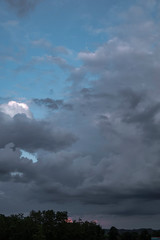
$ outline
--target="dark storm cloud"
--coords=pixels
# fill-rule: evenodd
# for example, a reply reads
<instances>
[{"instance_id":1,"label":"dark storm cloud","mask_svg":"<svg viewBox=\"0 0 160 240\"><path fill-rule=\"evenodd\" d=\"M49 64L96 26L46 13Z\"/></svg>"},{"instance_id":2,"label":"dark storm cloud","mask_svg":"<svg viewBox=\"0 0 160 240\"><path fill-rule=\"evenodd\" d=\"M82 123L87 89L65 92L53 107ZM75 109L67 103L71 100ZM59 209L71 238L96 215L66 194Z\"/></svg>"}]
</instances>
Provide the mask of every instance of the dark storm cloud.
<instances>
[{"instance_id":1,"label":"dark storm cloud","mask_svg":"<svg viewBox=\"0 0 160 240\"><path fill-rule=\"evenodd\" d=\"M101 103L105 102L110 100L108 99L112 99L113 100L115 98L114 94L110 94L110 93L106 91L106 92L104 91L100 92L96 92L95 89L89 88L83 88L83 90L82 88L80 92L83 96L85 100L86 99L89 100L94 101L94 98L96 102L100 101Z\"/></svg>"},{"instance_id":2,"label":"dark storm cloud","mask_svg":"<svg viewBox=\"0 0 160 240\"><path fill-rule=\"evenodd\" d=\"M6 181L23 182L29 182L33 180L33 175L35 178L35 174L34 165L32 161L25 158L20 158L21 154L20 150L16 149L14 152L13 149L14 145L13 144L9 144L4 147L6 148L1 148L0 151L1 156L0 159L0 180L3 181L8 182Z\"/></svg>"},{"instance_id":3,"label":"dark storm cloud","mask_svg":"<svg viewBox=\"0 0 160 240\"><path fill-rule=\"evenodd\" d=\"M146 96L146 93L142 91L138 92L139 91L134 91L130 88L122 90L120 94L121 94L121 96L124 100L123 104L129 104L129 108L133 109L132 110L136 108L138 105L140 103L145 100Z\"/></svg>"},{"instance_id":4,"label":"dark storm cloud","mask_svg":"<svg viewBox=\"0 0 160 240\"><path fill-rule=\"evenodd\" d=\"M137 125L138 129L141 130L144 135L144 141L150 141L148 142L156 141L160 142L160 133L159 129L160 119L160 104L159 102L155 102L149 101L151 102L147 105L149 106L144 106L140 108L135 109L135 106L130 109L133 111L126 111L124 114L123 120L127 123ZM137 100L139 101L137 102L142 104L142 101ZM132 99L131 102L133 102Z\"/></svg>"},{"instance_id":5,"label":"dark storm cloud","mask_svg":"<svg viewBox=\"0 0 160 240\"><path fill-rule=\"evenodd\" d=\"M160 198L159 193L159 161L158 146L154 151L154 159L151 151L152 147L142 149L126 143L127 141L122 143L128 150L128 156L122 148L118 158L112 151L112 156L101 159L99 158L96 162L92 156L82 155L78 153L67 152L63 151L58 153L51 153L42 151L38 153L38 162L34 163L24 158L20 159L20 154L18 150L14 151L12 149L13 147L9 145L5 149L1 149L0 164L0 177L3 182L15 182L23 184L22 190L22 194L25 189L23 201L33 201L38 202L39 206L43 206L46 203L51 204L68 204L74 202L74 204L82 204L84 212L94 212L106 214L114 214L124 216L136 215L147 214L155 214L160 212L159 203L157 202ZM149 208L153 203L157 206L153 209ZM139 152L139 157L134 153ZM19 172L23 175L18 175ZM15 197L13 193L12 198ZM28 196L25 200L24 197ZM135 157L137 157L135 162Z\"/></svg>"},{"instance_id":6,"label":"dark storm cloud","mask_svg":"<svg viewBox=\"0 0 160 240\"><path fill-rule=\"evenodd\" d=\"M158 103L160 102L156 103L152 105L147 107L141 111L137 111L133 112L133 115L129 116L128 119L125 119L130 123L138 123L142 125L144 125L148 123L152 123L153 124L155 119L156 122L156 115L159 113L160 109L160 103Z\"/></svg>"},{"instance_id":7,"label":"dark storm cloud","mask_svg":"<svg viewBox=\"0 0 160 240\"><path fill-rule=\"evenodd\" d=\"M55 201L54 202L59 203L80 202L86 210L87 206L92 206L92 212L96 206L98 212L103 212L103 214L114 214L128 216L134 214L134 215L149 214L156 214L160 213L158 202L160 198L159 194L158 167L157 172L153 179L150 174L153 170L143 166L139 166L135 163L134 169L129 169L126 158L123 163L121 159L117 160L116 164L109 159L101 160L95 165L92 161L91 157L85 157L75 154L65 152L54 155L47 154L44 162L43 155L39 156L39 161L32 166L35 174L29 177L28 181L32 182L34 180L30 193L30 199L37 199L37 201L42 203ZM126 169L126 174L123 169L118 168L118 161L120 161ZM144 175L147 173L150 179L150 183L146 183ZM152 211L149 205L155 203L156 207ZM134 173L136 175L134 180L133 175ZM145 183L141 182L143 178ZM141 175L137 175L137 171ZM63 170L65 165L65 171ZM128 182L125 182L127 178ZM155 179L157 182L155 185ZM116 167L119 169L114 169ZM134 150L132 152L133 155Z\"/></svg>"},{"instance_id":8,"label":"dark storm cloud","mask_svg":"<svg viewBox=\"0 0 160 240\"><path fill-rule=\"evenodd\" d=\"M31 11L35 8L37 4L41 2L41 0L6 0L6 1L11 8L16 12L18 16L22 17L29 13Z\"/></svg>"},{"instance_id":9,"label":"dark storm cloud","mask_svg":"<svg viewBox=\"0 0 160 240\"><path fill-rule=\"evenodd\" d=\"M84 129L84 122L89 127L85 131L85 137L83 140L83 145L82 152L85 151L84 155L91 154L91 158L86 158L84 163L85 169L81 168L83 164L82 158L73 161L77 163L76 175L79 179L79 185L76 185L77 192L72 189L72 185L68 182L66 189L70 189L70 197L66 193L66 199L78 201L88 206L94 205L98 206L98 211L104 212L104 207L107 213L128 216L134 213L137 215L143 215L160 213L157 201L160 198L159 193L159 147L155 143L159 138L153 134L153 141L151 141L149 147L145 140L149 130L150 134L149 122L151 129L154 123L153 119L159 122L158 118L159 108L159 104L152 101L146 92L140 90L136 91L129 89L124 89L119 95L119 91L113 98L106 90L106 94L100 92L94 89L83 88L76 96L78 100L76 103L75 113L77 116L76 120L80 129ZM90 114L84 116L80 110L82 108ZM156 206L152 211L150 207L156 201ZM63 184L64 190L67 183L67 179ZM82 163L80 168L78 164L79 160ZM107 102L113 105L108 107ZM77 170L81 172L81 175L78 175ZM98 144L99 140L101 144L101 148ZM96 154L94 151L95 145L96 146ZM72 175L73 179L76 180L76 177ZM96 132L98 128L101 132ZM50 191L51 196L54 194ZM96 145L94 144L96 138ZM84 149L86 145L88 148ZM96 155L96 161L94 157ZM103 155L103 161L101 158Z\"/></svg>"},{"instance_id":10,"label":"dark storm cloud","mask_svg":"<svg viewBox=\"0 0 160 240\"><path fill-rule=\"evenodd\" d=\"M73 71L68 79L73 81L72 96L75 108L69 115L64 116L63 121L69 120L73 123L75 121L78 128L73 124L72 125L80 139L74 147L74 151L81 152L81 156L76 156L68 161L67 155L64 154L63 159L56 157L60 161L52 168L57 170L54 176L54 185L45 183L42 188L37 188L37 193L46 201L65 199L66 202L80 202L83 206L84 211L88 211L93 212L120 216L147 215L154 215L160 213L158 202L160 198L159 193L159 146L158 142L160 137L158 128L159 124L159 104L157 91L159 91L156 84L157 78L157 74L151 78L151 69L158 71L153 55L141 50L138 45L133 50L130 45L114 39L98 49L93 53L86 53L79 55L83 61L83 66ZM89 82L86 76L88 72L99 75L96 80ZM62 174L60 166L67 166ZM151 140L149 145L146 141L147 136ZM60 117L57 122L61 123ZM155 90L152 93L149 89ZM84 86L89 83L89 87ZM48 172L47 176L51 176Z\"/></svg>"},{"instance_id":11,"label":"dark storm cloud","mask_svg":"<svg viewBox=\"0 0 160 240\"><path fill-rule=\"evenodd\" d=\"M42 149L52 151L58 151L69 146L75 142L76 140L75 136L73 136L73 134L65 132L64 130L55 128L53 124L51 122L45 121L39 121L32 119L28 119L25 115L21 114L19 114L15 115L13 119L10 116L3 113L0 113L0 133L1 131L0 147L4 147L7 144L11 142L15 144L15 146L33 152L38 149Z\"/></svg>"},{"instance_id":12,"label":"dark storm cloud","mask_svg":"<svg viewBox=\"0 0 160 240\"><path fill-rule=\"evenodd\" d=\"M65 102L62 100L56 100L49 98L45 98L43 99L33 99L32 101L36 104L40 106L44 106L48 108L54 110L58 110L56 109L62 108L68 110L72 110L73 108L74 107L70 104L63 103Z\"/></svg>"}]
</instances>

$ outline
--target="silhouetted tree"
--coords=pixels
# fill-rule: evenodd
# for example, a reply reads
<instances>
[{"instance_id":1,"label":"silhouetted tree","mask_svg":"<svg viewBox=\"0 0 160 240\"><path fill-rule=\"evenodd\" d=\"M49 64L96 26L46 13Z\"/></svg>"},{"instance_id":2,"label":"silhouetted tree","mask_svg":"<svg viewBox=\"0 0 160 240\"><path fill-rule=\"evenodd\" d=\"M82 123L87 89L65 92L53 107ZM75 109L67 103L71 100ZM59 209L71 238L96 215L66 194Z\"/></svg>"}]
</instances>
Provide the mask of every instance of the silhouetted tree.
<instances>
[{"instance_id":1,"label":"silhouetted tree","mask_svg":"<svg viewBox=\"0 0 160 240\"><path fill-rule=\"evenodd\" d=\"M151 238L151 237L147 230L146 229L142 230L142 231L140 235L140 240L150 240Z\"/></svg>"},{"instance_id":2,"label":"silhouetted tree","mask_svg":"<svg viewBox=\"0 0 160 240\"><path fill-rule=\"evenodd\" d=\"M112 226L109 231L108 236L109 240L118 240L119 238L119 234L118 229L113 226Z\"/></svg>"}]
</instances>

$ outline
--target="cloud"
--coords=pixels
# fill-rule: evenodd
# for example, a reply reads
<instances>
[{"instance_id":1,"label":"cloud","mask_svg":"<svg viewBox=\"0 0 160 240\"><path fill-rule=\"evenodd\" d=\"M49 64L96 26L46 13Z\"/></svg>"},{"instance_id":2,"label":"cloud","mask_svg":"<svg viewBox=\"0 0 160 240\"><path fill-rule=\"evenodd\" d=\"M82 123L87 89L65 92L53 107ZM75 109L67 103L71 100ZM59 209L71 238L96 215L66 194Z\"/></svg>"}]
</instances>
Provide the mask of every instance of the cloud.
<instances>
[{"instance_id":1,"label":"cloud","mask_svg":"<svg viewBox=\"0 0 160 240\"><path fill-rule=\"evenodd\" d=\"M141 111L134 111L136 112L126 114L125 118L124 116L124 121L127 121L125 122L135 124L137 125L140 130L141 128L144 135L144 140L147 141L151 142L154 141L159 142L160 138L159 126L160 122L160 102L153 104L150 106Z\"/></svg>"},{"instance_id":2,"label":"cloud","mask_svg":"<svg viewBox=\"0 0 160 240\"><path fill-rule=\"evenodd\" d=\"M41 0L33 0L35 1L31 0L6 0L6 1L10 7L10 8L14 10L19 17L22 17L29 13L30 11L34 10L34 9L38 3L40 3Z\"/></svg>"},{"instance_id":3,"label":"cloud","mask_svg":"<svg viewBox=\"0 0 160 240\"><path fill-rule=\"evenodd\" d=\"M43 39L37 39L39 40L35 40L31 42L32 44L33 45L38 47L51 48L52 46L51 42L47 41L49 40Z\"/></svg>"},{"instance_id":4,"label":"cloud","mask_svg":"<svg viewBox=\"0 0 160 240\"><path fill-rule=\"evenodd\" d=\"M46 98L44 99L33 99L33 102L38 105L41 106L45 106L50 109L55 110L60 109L58 108L62 108L68 110L72 110L73 108L73 106L72 105L68 103L69 104L64 103L64 101L62 100L55 100L50 98Z\"/></svg>"},{"instance_id":5,"label":"cloud","mask_svg":"<svg viewBox=\"0 0 160 240\"><path fill-rule=\"evenodd\" d=\"M61 54L66 55L71 54L71 50L70 50L63 46L58 46L54 47L51 42L43 38L40 39L31 41L31 44L34 46L39 47L43 48L42 47L47 50L54 55Z\"/></svg>"},{"instance_id":6,"label":"cloud","mask_svg":"<svg viewBox=\"0 0 160 240\"><path fill-rule=\"evenodd\" d=\"M146 164L151 155L149 155L147 159L140 160L143 154L141 147L139 147L140 157L133 163L135 148L131 151L131 147L128 149L132 152L128 156L132 157L132 159L127 160L126 152L118 158L112 157L99 159L96 164L92 156L83 156L77 153L61 152L56 154L43 152L39 153L38 162L34 164L26 159L19 159L19 151L12 152L11 147L9 146L2 150L1 149L2 157L0 163L2 171L1 172L1 179L6 182L9 181L15 181L24 184L28 184L27 190L28 191L28 200L35 199L40 204L50 203L59 204L68 204L74 202L75 205L80 202L83 206L83 211L76 209L76 212L83 214L90 212L108 214L114 214L124 216L137 215L141 215L145 214L149 215L158 214L160 211L158 203L159 195L159 177L159 173L158 161L156 171L150 164ZM9 154L15 156L12 161L10 165ZM148 206L153 203L157 206L153 209ZM150 152L151 148L144 153L146 157ZM15 173L20 171L21 175ZM127 171L124 172L124 166ZM155 179L157 182L155 185Z\"/></svg>"},{"instance_id":7,"label":"cloud","mask_svg":"<svg viewBox=\"0 0 160 240\"><path fill-rule=\"evenodd\" d=\"M13 144L9 144L4 147L0 149L1 156L0 161L0 179L5 182L9 181L24 182L29 181L29 178L33 177L33 170L34 172L32 161L31 161L26 158L20 159L21 153L19 149L13 150L14 146ZM11 160L12 158L12 162Z\"/></svg>"},{"instance_id":8,"label":"cloud","mask_svg":"<svg viewBox=\"0 0 160 240\"><path fill-rule=\"evenodd\" d=\"M26 115L28 118L32 118L32 114L29 109L28 105L25 103L13 101L9 101L6 105L5 103L0 105L0 111L5 113L11 116L12 117L13 117L17 114L22 114L22 113Z\"/></svg>"},{"instance_id":9,"label":"cloud","mask_svg":"<svg viewBox=\"0 0 160 240\"><path fill-rule=\"evenodd\" d=\"M160 214L159 200L160 184L160 160L159 144L160 134L159 130L160 120L159 82L160 68L159 61L160 57L155 32L157 25L154 19L147 21L149 12L139 6L135 8L131 7L128 12L124 12L121 16L126 22L113 29L114 36L91 52L87 51L82 51L77 55L82 64L76 68L71 68L64 59L50 55L46 56L47 61L58 65L63 69L68 69L70 74L66 81L71 80L68 97L70 106L75 106L71 111L63 111L66 105L65 100L56 100L49 98L32 99L34 103L52 110L62 110L51 112L47 115L48 119L38 120L15 113L23 113L27 115L26 110L16 103L16 109L11 109L6 105L1 109L0 118L0 128L1 136L0 141L1 153L0 160L1 178L4 185L0 185L3 193L1 207L2 211L6 195L18 202L15 207L21 209L22 199L27 210L31 206L37 208L52 207L63 208L80 215L88 214L93 215L98 214L104 219L112 219L119 227L122 221L128 226L136 225L137 215L142 227L149 223L147 219L151 219L150 226L157 224ZM37 152L38 161L34 163L22 158L22 163L17 147L31 152ZM16 145L11 147L4 146L11 142ZM48 46L47 42L36 43ZM43 57L36 60L43 62ZM9 207L11 207L11 203L7 203ZM13 154L13 161L10 159Z\"/></svg>"},{"instance_id":10,"label":"cloud","mask_svg":"<svg viewBox=\"0 0 160 240\"><path fill-rule=\"evenodd\" d=\"M74 110L63 117L63 122L69 121L80 140L74 146L75 153L82 153L68 163L65 173L67 177L63 176L65 180L57 178L57 194L55 199L74 201L78 201L84 205L84 209L89 208L90 211L95 213L95 209L103 214L115 214L119 216L142 215L155 215L160 213L158 205L159 193L159 132L158 128L159 124L159 85L158 81L159 71L159 55L151 43L151 39L145 36L153 35L152 41L156 41L154 35L156 27L154 21L145 23L146 18L143 9L132 9L128 10L137 14L142 21L137 27L140 30L136 33L132 30L132 26L136 27L132 17L126 26L131 32L124 31L125 36L122 34L123 26L119 27L117 37L112 38L92 52L81 52L77 55L82 62L80 67L72 71L68 79L72 81L71 96L74 103ZM46 199L52 199L55 188L46 184L44 188ZM70 167L76 175L72 175L74 182L70 181ZM62 122L60 114L56 122ZM58 176L62 176L59 172ZM66 165L64 160L63 165Z\"/></svg>"},{"instance_id":11,"label":"cloud","mask_svg":"<svg viewBox=\"0 0 160 240\"><path fill-rule=\"evenodd\" d=\"M35 103L40 106L43 105L44 105L49 108L53 110L58 109L60 105L61 106L63 103L63 101L61 100L55 100L48 98L44 99L33 99L34 103Z\"/></svg>"},{"instance_id":12,"label":"cloud","mask_svg":"<svg viewBox=\"0 0 160 240\"><path fill-rule=\"evenodd\" d=\"M1 133L2 139L1 137L0 146L3 148L6 144L11 143L11 142L15 144L15 146L30 152L34 152L39 149L42 149L50 151L58 151L67 147L74 143L76 141L76 137L72 134L67 132L66 131L59 128L60 129L54 127L53 123L48 121L38 121L34 119L30 119L25 116L27 115L21 114L17 114L12 118L8 115L4 113L0 112L0 117L1 121L0 125Z\"/></svg>"},{"instance_id":13,"label":"cloud","mask_svg":"<svg viewBox=\"0 0 160 240\"><path fill-rule=\"evenodd\" d=\"M62 46L58 46L56 47L52 50L56 53L63 54L67 55L72 53L72 51L71 50L66 48L67 47Z\"/></svg>"},{"instance_id":14,"label":"cloud","mask_svg":"<svg viewBox=\"0 0 160 240\"><path fill-rule=\"evenodd\" d=\"M39 64L43 64L44 67L44 64L51 64L53 66L54 64L58 66L60 68L65 71L69 71L69 72L74 69L64 58L57 56L47 55L43 55L45 56L32 56L32 59L25 64L23 65L18 66L16 69L17 72L25 71L32 70L30 71L36 70L35 66Z\"/></svg>"},{"instance_id":15,"label":"cloud","mask_svg":"<svg viewBox=\"0 0 160 240\"><path fill-rule=\"evenodd\" d=\"M67 62L64 58L52 56L53 55L48 55L47 54L46 59L49 63L52 63L58 65L61 69L65 70L69 70L70 71L74 69L71 65L67 63Z\"/></svg>"}]
</instances>

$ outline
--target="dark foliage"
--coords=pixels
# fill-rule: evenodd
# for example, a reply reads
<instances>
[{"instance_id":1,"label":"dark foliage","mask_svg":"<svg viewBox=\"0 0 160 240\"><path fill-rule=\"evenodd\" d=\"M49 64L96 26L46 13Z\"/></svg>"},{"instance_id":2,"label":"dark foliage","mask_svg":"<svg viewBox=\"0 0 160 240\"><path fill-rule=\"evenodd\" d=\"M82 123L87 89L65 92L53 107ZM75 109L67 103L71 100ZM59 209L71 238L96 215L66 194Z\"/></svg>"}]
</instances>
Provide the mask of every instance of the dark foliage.
<instances>
[{"instance_id":1,"label":"dark foliage","mask_svg":"<svg viewBox=\"0 0 160 240\"><path fill-rule=\"evenodd\" d=\"M125 229L119 230L113 226L108 230L103 230L100 225L99 225L94 222L90 222L86 221L84 222L80 219L71 223L68 219L68 215L66 211L60 212L61 211L56 212L52 210L45 211L31 211L28 217L23 215L24 214L19 214L7 216L0 214L0 240L151 240L151 236L154 237L160 236L160 231L158 230L155 231L151 229L123 230Z\"/></svg>"},{"instance_id":2,"label":"dark foliage","mask_svg":"<svg viewBox=\"0 0 160 240\"><path fill-rule=\"evenodd\" d=\"M123 229L119 230L117 228L113 227L111 227L110 230L106 230L106 236L107 240L151 240L151 237L156 236L157 236L158 231L155 231L151 229L143 229L131 230L127 230Z\"/></svg>"},{"instance_id":3,"label":"dark foliage","mask_svg":"<svg viewBox=\"0 0 160 240\"><path fill-rule=\"evenodd\" d=\"M12 215L10 216L0 215L0 240L76 240L101 240L105 239L104 230L98 225L94 222L90 222L86 221L85 222L79 221L73 221L73 223L69 223L68 218L67 212L54 212L52 209L47 211L31 211L29 216L24 217L23 214Z\"/></svg>"}]
</instances>

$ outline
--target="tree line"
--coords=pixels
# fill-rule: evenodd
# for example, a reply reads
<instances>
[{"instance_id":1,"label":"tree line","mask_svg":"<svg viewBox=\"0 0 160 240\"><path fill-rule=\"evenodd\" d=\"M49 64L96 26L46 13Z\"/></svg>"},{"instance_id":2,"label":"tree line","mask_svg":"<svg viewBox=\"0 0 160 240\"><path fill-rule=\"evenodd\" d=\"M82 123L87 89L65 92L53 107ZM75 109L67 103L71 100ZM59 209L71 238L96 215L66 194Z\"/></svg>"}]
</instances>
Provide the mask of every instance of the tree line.
<instances>
[{"instance_id":1,"label":"tree line","mask_svg":"<svg viewBox=\"0 0 160 240\"><path fill-rule=\"evenodd\" d=\"M23 215L24 214L19 214L7 216L0 214L0 240L101 240L105 239L105 231L101 228L102 227L94 222L85 221L84 223L82 220L74 221L70 223L67 212L59 212L61 211L56 212L52 210L48 210L46 211L31 211L28 217Z\"/></svg>"},{"instance_id":2,"label":"tree line","mask_svg":"<svg viewBox=\"0 0 160 240\"><path fill-rule=\"evenodd\" d=\"M105 230L99 225L93 221L82 221L80 218L78 221L74 220L73 222L69 221L68 214L66 211L58 211L56 212L52 210L42 211L36 211L32 210L28 216L24 216L23 214L18 214L7 216L0 214L0 240L151 240L151 237L155 237L160 236L160 231L156 231L151 229L125 230L119 230L112 226L109 230Z\"/></svg>"},{"instance_id":3,"label":"tree line","mask_svg":"<svg viewBox=\"0 0 160 240\"><path fill-rule=\"evenodd\" d=\"M116 228L112 226L109 230L106 230L106 239L111 240L151 240L152 237L160 237L160 230L145 229L141 229L125 230L123 229L119 230Z\"/></svg>"}]
</instances>

